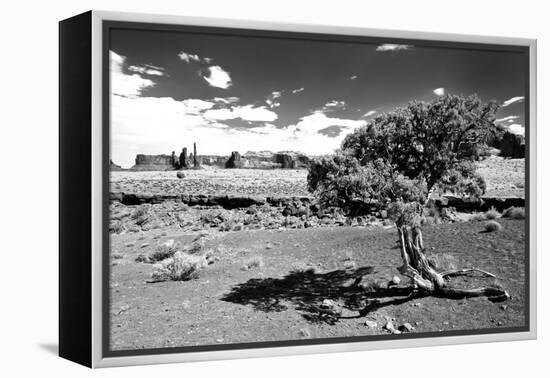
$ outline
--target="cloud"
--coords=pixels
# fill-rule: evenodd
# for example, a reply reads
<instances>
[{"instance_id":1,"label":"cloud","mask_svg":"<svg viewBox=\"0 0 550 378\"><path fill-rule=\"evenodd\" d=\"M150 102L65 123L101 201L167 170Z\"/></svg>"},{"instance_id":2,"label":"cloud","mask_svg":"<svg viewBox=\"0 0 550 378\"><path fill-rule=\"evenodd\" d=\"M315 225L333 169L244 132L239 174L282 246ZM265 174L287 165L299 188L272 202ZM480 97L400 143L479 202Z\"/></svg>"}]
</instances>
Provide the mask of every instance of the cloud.
<instances>
[{"instance_id":1,"label":"cloud","mask_svg":"<svg viewBox=\"0 0 550 378\"><path fill-rule=\"evenodd\" d=\"M366 118L372 116L378 112L375 110L371 110L366 113L362 115L362 118Z\"/></svg>"},{"instance_id":2,"label":"cloud","mask_svg":"<svg viewBox=\"0 0 550 378\"><path fill-rule=\"evenodd\" d=\"M138 66L132 65L128 67L129 72L130 71L153 76L164 76L164 68L154 66L150 65Z\"/></svg>"},{"instance_id":3,"label":"cloud","mask_svg":"<svg viewBox=\"0 0 550 378\"><path fill-rule=\"evenodd\" d=\"M199 99L188 99L181 101L181 102L185 109L183 111L190 114L198 114L211 108L214 107L215 103L210 101L207 101Z\"/></svg>"},{"instance_id":4,"label":"cloud","mask_svg":"<svg viewBox=\"0 0 550 378\"><path fill-rule=\"evenodd\" d=\"M496 118L495 122L511 122L519 118L519 116L515 115L511 115L503 118L497 119Z\"/></svg>"},{"instance_id":5,"label":"cloud","mask_svg":"<svg viewBox=\"0 0 550 378\"><path fill-rule=\"evenodd\" d=\"M181 51L178 55L179 58L187 63L195 62L197 63L201 62L201 58L198 55L194 54L190 54L183 51Z\"/></svg>"},{"instance_id":6,"label":"cloud","mask_svg":"<svg viewBox=\"0 0 550 378\"><path fill-rule=\"evenodd\" d=\"M523 96L515 96L517 97L513 97L503 102L502 107L506 107L515 103L522 102L524 101L525 97Z\"/></svg>"},{"instance_id":7,"label":"cloud","mask_svg":"<svg viewBox=\"0 0 550 378\"><path fill-rule=\"evenodd\" d=\"M356 75L354 75L350 77L350 80L354 80L358 78L358 76Z\"/></svg>"},{"instance_id":8,"label":"cloud","mask_svg":"<svg viewBox=\"0 0 550 378\"><path fill-rule=\"evenodd\" d=\"M291 91L293 92L291 93L296 94L305 90L305 89L306 88L302 87L300 88L298 88Z\"/></svg>"},{"instance_id":9,"label":"cloud","mask_svg":"<svg viewBox=\"0 0 550 378\"><path fill-rule=\"evenodd\" d=\"M319 112L329 112L337 110L344 109L348 106L347 105L344 101L333 100L326 103L321 110L316 111Z\"/></svg>"},{"instance_id":10,"label":"cloud","mask_svg":"<svg viewBox=\"0 0 550 378\"><path fill-rule=\"evenodd\" d=\"M521 135L524 136L525 134L525 129L523 125L519 124L512 124L508 126L508 130L512 133L517 135Z\"/></svg>"},{"instance_id":11,"label":"cloud","mask_svg":"<svg viewBox=\"0 0 550 378\"><path fill-rule=\"evenodd\" d=\"M277 114L265 107L259 107L251 105L216 108L220 103L215 100L188 99L180 101L167 97L162 98L150 97L130 97L112 96L111 117L112 144L111 159L124 167L131 167L134 163L135 155L139 153L148 154L162 154L180 150L196 141L199 154L229 155L234 150L245 152L249 149L278 151L293 150L315 155L330 153L339 146L346 134L367 123L363 120L353 120L329 117L321 113L315 113L302 117L297 123L282 127L270 123L277 118ZM230 126L223 121L241 119L245 122L252 122L251 127L244 129Z\"/></svg>"},{"instance_id":12,"label":"cloud","mask_svg":"<svg viewBox=\"0 0 550 378\"><path fill-rule=\"evenodd\" d=\"M219 88L226 89L232 85L232 81L229 72L225 71L219 66L212 66L208 68L208 74L203 76L202 76L211 86Z\"/></svg>"},{"instance_id":13,"label":"cloud","mask_svg":"<svg viewBox=\"0 0 550 378\"><path fill-rule=\"evenodd\" d=\"M244 106L237 106L232 108L212 109L204 112L204 117L209 120L216 120L221 121L239 118L245 121L256 122L274 122L279 117L276 113L262 106L260 107L256 107L252 105L246 105Z\"/></svg>"},{"instance_id":14,"label":"cloud","mask_svg":"<svg viewBox=\"0 0 550 378\"><path fill-rule=\"evenodd\" d=\"M445 88L437 88L433 90L433 93L438 96L442 96L445 95Z\"/></svg>"},{"instance_id":15,"label":"cloud","mask_svg":"<svg viewBox=\"0 0 550 378\"><path fill-rule=\"evenodd\" d=\"M379 45L376 49L376 51L380 51L384 52L389 51L394 51L407 50L413 48L413 46L412 45L400 44L381 44L383 45Z\"/></svg>"},{"instance_id":16,"label":"cloud","mask_svg":"<svg viewBox=\"0 0 550 378\"><path fill-rule=\"evenodd\" d=\"M150 87L153 87L155 84L152 80L146 79L137 74L126 74L123 72L123 68L126 63L126 57L119 55L115 51L110 51L110 76L111 93L118 96L133 97L140 96L143 90Z\"/></svg>"},{"instance_id":17,"label":"cloud","mask_svg":"<svg viewBox=\"0 0 550 378\"><path fill-rule=\"evenodd\" d=\"M238 97L224 97L226 98L215 97L213 100L216 102L227 104L231 104L236 103L240 101L240 98Z\"/></svg>"},{"instance_id":18,"label":"cloud","mask_svg":"<svg viewBox=\"0 0 550 378\"><path fill-rule=\"evenodd\" d=\"M223 108L221 109L217 109L207 110L203 115L206 119L213 120L229 120L234 119L237 117L236 116L231 109Z\"/></svg>"},{"instance_id":19,"label":"cloud","mask_svg":"<svg viewBox=\"0 0 550 378\"><path fill-rule=\"evenodd\" d=\"M361 126L367 123L363 120L354 120L337 118L329 117L322 113L315 113L301 118L301 120L296 125L297 130L302 131L308 131L316 133L325 128L331 126L340 126L346 128L353 129Z\"/></svg>"},{"instance_id":20,"label":"cloud","mask_svg":"<svg viewBox=\"0 0 550 378\"><path fill-rule=\"evenodd\" d=\"M278 117L276 113L263 107L255 107L252 105L245 105L247 106L235 107L232 112L238 117L246 121L256 121L271 122L275 121Z\"/></svg>"},{"instance_id":21,"label":"cloud","mask_svg":"<svg viewBox=\"0 0 550 378\"><path fill-rule=\"evenodd\" d=\"M271 108L277 107L281 105L279 104L281 103L274 101L278 98L282 96L283 91L273 91L267 98L265 102Z\"/></svg>"}]
</instances>

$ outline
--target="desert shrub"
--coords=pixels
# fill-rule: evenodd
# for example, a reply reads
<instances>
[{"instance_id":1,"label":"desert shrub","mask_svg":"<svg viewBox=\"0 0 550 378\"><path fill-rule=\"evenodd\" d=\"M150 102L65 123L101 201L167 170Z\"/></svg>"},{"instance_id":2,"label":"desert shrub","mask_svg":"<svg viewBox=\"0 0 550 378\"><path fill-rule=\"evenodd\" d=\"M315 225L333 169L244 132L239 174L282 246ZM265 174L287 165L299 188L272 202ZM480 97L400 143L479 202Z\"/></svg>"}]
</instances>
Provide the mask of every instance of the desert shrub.
<instances>
[{"instance_id":1,"label":"desert shrub","mask_svg":"<svg viewBox=\"0 0 550 378\"><path fill-rule=\"evenodd\" d=\"M264 262L262 257L260 256L253 256L245 262L244 267L243 265L243 270L249 270L255 268L261 268L264 266Z\"/></svg>"},{"instance_id":2,"label":"desert shrub","mask_svg":"<svg viewBox=\"0 0 550 378\"><path fill-rule=\"evenodd\" d=\"M437 223L437 220L438 218L431 216L426 216L421 218L421 225L432 225Z\"/></svg>"},{"instance_id":3,"label":"desert shrub","mask_svg":"<svg viewBox=\"0 0 550 378\"><path fill-rule=\"evenodd\" d=\"M475 213L471 216L470 220L475 221L480 221L488 219L486 218L485 213Z\"/></svg>"},{"instance_id":4,"label":"desert shrub","mask_svg":"<svg viewBox=\"0 0 550 378\"><path fill-rule=\"evenodd\" d=\"M192 255L198 254L203 250L204 246L204 239L201 238L194 241L188 246L185 248L185 252Z\"/></svg>"},{"instance_id":5,"label":"desert shrub","mask_svg":"<svg viewBox=\"0 0 550 378\"><path fill-rule=\"evenodd\" d=\"M110 223L109 228L110 233L115 234L119 234L123 232L124 231L124 227L121 221L115 221Z\"/></svg>"},{"instance_id":6,"label":"desert shrub","mask_svg":"<svg viewBox=\"0 0 550 378\"><path fill-rule=\"evenodd\" d=\"M204 256L196 256L190 255L177 251L172 257L164 260L159 263L154 265L154 270L152 274L152 279L155 281L165 281L169 280L180 281L184 281L199 278L200 272L204 268L209 264Z\"/></svg>"},{"instance_id":7,"label":"desert shrub","mask_svg":"<svg viewBox=\"0 0 550 378\"><path fill-rule=\"evenodd\" d=\"M514 219L525 219L525 210L524 208L514 207L510 207L503 212L502 217Z\"/></svg>"},{"instance_id":8,"label":"desert shrub","mask_svg":"<svg viewBox=\"0 0 550 378\"><path fill-rule=\"evenodd\" d=\"M138 206L134 211L131 216L131 219L137 219L145 215L147 215L148 211L148 208L145 206Z\"/></svg>"},{"instance_id":9,"label":"desert shrub","mask_svg":"<svg viewBox=\"0 0 550 378\"><path fill-rule=\"evenodd\" d=\"M498 231L502 230L502 227L498 222L494 221L490 221L485 224L485 231L487 232L491 232Z\"/></svg>"},{"instance_id":10,"label":"desert shrub","mask_svg":"<svg viewBox=\"0 0 550 378\"><path fill-rule=\"evenodd\" d=\"M489 220L493 220L499 217L500 215L500 213L493 207L491 207L485 214L485 218Z\"/></svg>"},{"instance_id":11,"label":"desert shrub","mask_svg":"<svg viewBox=\"0 0 550 378\"><path fill-rule=\"evenodd\" d=\"M136 224L140 226L143 225L148 222L149 218L149 208L146 206L141 206L137 208L136 208L134 212L132 213L131 218Z\"/></svg>"},{"instance_id":12,"label":"desert shrub","mask_svg":"<svg viewBox=\"0 0 550 378\"><path fill-rule=\"evenodd\" d=\"M149 260L153 262L160 261L164 260L173 256L179 247L179 243L172 239L158 246L154 252L149 256Z\"/></svg>"}]
</instances>

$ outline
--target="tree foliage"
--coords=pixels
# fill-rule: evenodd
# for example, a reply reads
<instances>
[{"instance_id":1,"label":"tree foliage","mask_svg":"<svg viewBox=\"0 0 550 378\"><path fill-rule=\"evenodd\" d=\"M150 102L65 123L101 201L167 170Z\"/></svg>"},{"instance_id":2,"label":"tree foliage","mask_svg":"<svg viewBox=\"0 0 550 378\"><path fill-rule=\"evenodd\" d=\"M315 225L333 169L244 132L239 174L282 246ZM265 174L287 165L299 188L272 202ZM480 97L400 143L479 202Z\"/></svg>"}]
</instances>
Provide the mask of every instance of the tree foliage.
<instances>
[{"instance_id":1,"label":"tree foliage","mask_svg":"<svg viewBox=\"0 0 550 378\"><path fill-rule=\"evenodd\" d=\"M503 131L493 123L498 106L493 103L484 103L476 96L462 96L446 95L427 103L414 101L403 108L378 116L372 121L347 136L343 141L340 149L332 156L316 161L311 165L308 176L308 186L310 191L316 194L322 204L326 206L338 206L349 212L361 204L369 203L392 210L397 220L412 222L403 218L405 213L426 202L429 192L435 190L453 192L463 196L480 196L485 190L485 182L474 170L478 149Z\"/></svg>"}]
</instances>

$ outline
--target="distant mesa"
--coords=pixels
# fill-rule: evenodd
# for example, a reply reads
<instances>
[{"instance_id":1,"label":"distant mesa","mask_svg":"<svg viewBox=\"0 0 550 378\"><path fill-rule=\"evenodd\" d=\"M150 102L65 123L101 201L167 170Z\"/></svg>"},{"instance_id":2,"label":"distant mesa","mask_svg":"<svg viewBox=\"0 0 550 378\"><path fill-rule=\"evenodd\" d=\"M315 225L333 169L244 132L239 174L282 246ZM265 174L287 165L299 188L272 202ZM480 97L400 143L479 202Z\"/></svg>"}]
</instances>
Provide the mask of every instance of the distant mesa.
<instances>
[{"instance_id":1,"label":"distant mesa","mask_svg":"<svg viewBox=\"0 0 550 378\"><path fill-rule=\"evenodd\" d=\"M109 167L110 171L123 171L126 169L124 169L120 166L116 164L111 160L110 159Z\"/></svg>"},{"instance_id":2,"label":"distant mesa","mask_svg":"<svg viewBox=\"0 0 550 378\"><path fill-rule=\"evenodd\" d=\"M521 135L514 134L506 130L501 139L494 141L491 145L496 148L500 150L500 156L514 158L525 158L525 136Z\"/></svg>"},{"instance_id":3,"label":"distant mesa","mask_svg":"<svg viewBox=\"0 0 550 378\"><path fill-rule=\"evenodd\" d=\"M224 155L196 155L191 154L187 155L187 149L183 148L179 156L174 152L170 155L163 154L159 155L155 155L137 154L134 166L129 169L132 171L160 171L175 170L198 169L202 167L224 168L267 169L303 169L308 167L312 158L298 152L290 151L273 152L269 151L249 151L242 155L237 151L233 151L230 156ZM112 170L118 170L123 168L111 165Z\"/></svg>"},{"instance_id":4,"label":"distant mesa","mask_svg":"<svg viewBox=\"0 0 550 378\"><path fill-rule=\"evenodd\" d=\"M225 164L225 168L242 168L243 164L240 154L238 151L233 151L230 157Z\"/></svg>"},{"instance_id":5,"label":"distant mesa","mask_svg":"<svg viewBox=\"0 0 550 378\"><path fill-rule=\"evenodd\" d=\"M138 154L137 156L136 154L135 165L129 169L135 171L158 171L171 170L175 169L173 159L171 155L152 155Z\"/></svg>"}]
</instances>

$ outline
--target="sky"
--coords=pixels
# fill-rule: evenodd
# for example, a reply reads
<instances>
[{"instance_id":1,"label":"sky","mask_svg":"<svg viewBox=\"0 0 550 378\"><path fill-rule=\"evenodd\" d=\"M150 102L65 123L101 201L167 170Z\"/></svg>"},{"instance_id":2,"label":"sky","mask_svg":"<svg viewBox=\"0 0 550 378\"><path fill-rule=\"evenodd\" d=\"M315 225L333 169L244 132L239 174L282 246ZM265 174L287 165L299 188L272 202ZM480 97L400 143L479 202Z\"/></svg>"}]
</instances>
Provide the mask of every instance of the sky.
<instances>
[{"instance_id":1,"label":"sky","mask_svg":"<svg viewBox=\"0 0 550 378\"><path fill-rule=\"evenodd\" d=\"M298 151L310 155L329 154L338 148L345 135L362 126L378 114L391 111L414 100L428 101L445 94L479 95L483 101L495 101L501 106L497 114L498 122L517 134L525 133L525 54L514 52L434 47L419 44L402 44L385 41L378 43L347 43L294 38L271 38L201 33L114 29L111 33L110 51L111 119L111 160L124 167L133 166L136 154L170 154L173 150L178 154L184 146L192 151L193 141L197 143L198 154L229 155L233 151Z\"/></svg>"}]
</instances>

